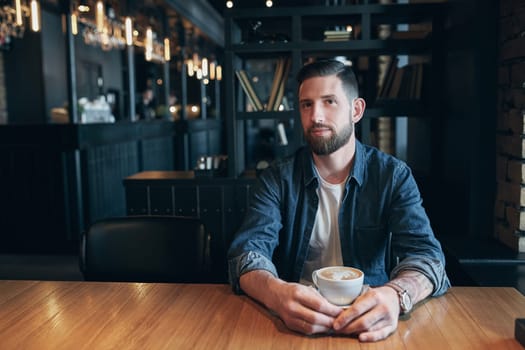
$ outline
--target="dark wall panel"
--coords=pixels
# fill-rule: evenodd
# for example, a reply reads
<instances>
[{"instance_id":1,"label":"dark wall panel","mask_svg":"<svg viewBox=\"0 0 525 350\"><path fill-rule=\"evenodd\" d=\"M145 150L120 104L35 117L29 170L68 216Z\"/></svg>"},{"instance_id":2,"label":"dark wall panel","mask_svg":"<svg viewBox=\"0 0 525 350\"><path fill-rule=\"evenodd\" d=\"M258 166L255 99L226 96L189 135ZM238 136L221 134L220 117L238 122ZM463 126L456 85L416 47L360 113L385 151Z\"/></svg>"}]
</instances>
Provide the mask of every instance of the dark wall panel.
<instances>
[{"instance_id":1,"label":"dark wall panel","mask_svg":"<svg viewBox=\"0 0 525 350\"><path fill-rule=\"evenodd\" d=\"M138 171L138 155L135 141L121 144L103 146L90 149L85 153L87 164L87 193L88 197L86 202L89 203L88 216L91 222L109 216L123 216L126 214L124 189L122 183L122 179Z\"/></svg>"}]
</instances>

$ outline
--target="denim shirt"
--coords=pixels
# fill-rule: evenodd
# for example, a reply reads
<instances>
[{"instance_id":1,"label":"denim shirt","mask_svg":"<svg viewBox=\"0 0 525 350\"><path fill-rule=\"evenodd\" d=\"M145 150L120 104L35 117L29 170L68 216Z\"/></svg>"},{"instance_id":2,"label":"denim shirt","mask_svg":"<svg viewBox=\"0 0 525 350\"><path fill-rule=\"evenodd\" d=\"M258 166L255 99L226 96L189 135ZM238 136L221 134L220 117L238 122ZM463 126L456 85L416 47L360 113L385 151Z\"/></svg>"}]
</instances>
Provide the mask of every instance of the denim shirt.
<instances>
[{"instance_id":1,"label":"denim shirt","mask_svg":"<svg viewBox=\"0 0 525 350\"><path fill-rule=\"evenodd\" d=\"M356 150L353 167L346 183L339 214L340 239L344 265L356 267L364 271L366 283L372 286L382 285L403 270L416 270L425 275L434 285L433 295L443 294L451 286L445 271L445 259L440 244L434 235L423 206L419 190L409 167L402 161L356 141ZM245 217L228 251L228 265L230 282L235 292L240 293L239 279L241 275L252 270L263 269L288 282L298 282L302 274L302 269L308 253L310 240L319 201L316 190L319 185L310 149L304 146L293 156L277 161L261 174L253 190Z\"/></svg>"}]
</instances>

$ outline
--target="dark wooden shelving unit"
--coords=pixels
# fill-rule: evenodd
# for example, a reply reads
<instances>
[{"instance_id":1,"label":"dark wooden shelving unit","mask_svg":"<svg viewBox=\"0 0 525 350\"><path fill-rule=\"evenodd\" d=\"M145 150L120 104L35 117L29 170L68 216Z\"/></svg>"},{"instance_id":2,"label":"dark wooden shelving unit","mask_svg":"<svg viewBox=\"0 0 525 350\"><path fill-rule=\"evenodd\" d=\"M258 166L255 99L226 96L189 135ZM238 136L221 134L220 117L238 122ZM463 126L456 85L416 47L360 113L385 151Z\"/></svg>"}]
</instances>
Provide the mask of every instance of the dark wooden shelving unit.
<instances>
[{"instance_id":1,"label":"dark wooden shelving unit","mask_svg":"<svg viewBox=\"0 0 525 350\"><path fill-rule=\"evenodd\" d=\"M302 144L302 129L299 122L299 112L295 109L282 112L267 112L263 111L249 112L244 110L243 94L239 92L239 86L234 73L236 69L244 68L246 61L257 59L271 61L281 56L292 57L292 67L288 82L287 89L295 94L297 87L295 82L292 78L307 58L346 56L353 58L367 57L372 63L381 55L421 55L428 56L432 62L431 76L426 78L431 79L433 88L429 98L415 101L403 99L376 100L377 90L374 86L378 78L377 70L362 71L356 70L358 77L369 84L366 89L362 89L362 93L368 104L365 117L357 127L366 130L370 125L370 118L407 116L430 119L433 132L438 133L442 94L440 90L443 85L444 55L442 47L444 22L448 7L447 3L425 3L423 4L367 4L343 6L307 6L303 7L259 9L255 12L251 10L233 9L225 11L225 56L226 60L225 73L225 91L226 127L229 162L229 176L234 177L246 170L246 129L246 122L259 120L292 121L290 144L284 151L289 153ZM379 24L395 24L429 23L433 32L421 39L379 39L376 31ZM328 27L352 22L360 32L354 40L330 42L323 41L323 32ZM262 30L266 30L265 35L258 42L251 27L255 21L260 21ZM438 147L432 147L432 158L439 158ZM362 131L363 142L369 140L367 133ZM281 41L270 41L274 37L286 38ZM275 157L286 156L286 152Z\"/></svg>"}]
</instances>

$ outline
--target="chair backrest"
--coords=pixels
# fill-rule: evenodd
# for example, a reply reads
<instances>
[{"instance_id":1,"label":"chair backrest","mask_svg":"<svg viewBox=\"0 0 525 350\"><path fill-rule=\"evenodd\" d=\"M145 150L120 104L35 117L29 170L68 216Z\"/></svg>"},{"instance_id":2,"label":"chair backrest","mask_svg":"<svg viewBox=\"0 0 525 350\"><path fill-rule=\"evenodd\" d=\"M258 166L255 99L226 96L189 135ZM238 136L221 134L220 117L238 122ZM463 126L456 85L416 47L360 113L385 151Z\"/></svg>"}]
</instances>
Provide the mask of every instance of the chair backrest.
<instances>
[{"instance_id":1,"label":"chair backrest","mask_svg":"<svg viewBox=\"0 0 525 350\"><path fill-rule=\"evenodd\" d=\"M93 281L168 282L205 282L207 277L209 256L209 240L202 222L197 218L161 216L131 216L100 220L94 223L86 231L82 233L80 255L80 267L85 279Z\"/></svg>"}]
</instances>

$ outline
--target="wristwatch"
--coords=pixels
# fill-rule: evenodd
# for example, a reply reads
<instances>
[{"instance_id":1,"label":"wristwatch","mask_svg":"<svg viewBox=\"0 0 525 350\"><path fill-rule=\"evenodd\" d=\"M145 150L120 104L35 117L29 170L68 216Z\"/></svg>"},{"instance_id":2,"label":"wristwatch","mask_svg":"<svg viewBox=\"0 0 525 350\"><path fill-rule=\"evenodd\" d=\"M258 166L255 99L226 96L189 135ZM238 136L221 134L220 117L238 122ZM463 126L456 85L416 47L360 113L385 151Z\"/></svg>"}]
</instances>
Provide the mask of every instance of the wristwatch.
<instances>
[{"instance_id":1,"label":"wristwatch","mask_svg":"<svg viewBox=\"0 0 525 350\"><path fill-rule=\"evenodd\" d=\"M385 285L395 290L398 294L399 298L399 302L401 314L405 314L410 312L412 310L413 306L412 300L406 289L403 288L398 284L392 281L388 281Z\"/></svg>"}]
</instances>

